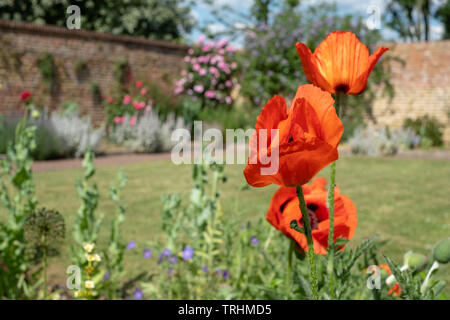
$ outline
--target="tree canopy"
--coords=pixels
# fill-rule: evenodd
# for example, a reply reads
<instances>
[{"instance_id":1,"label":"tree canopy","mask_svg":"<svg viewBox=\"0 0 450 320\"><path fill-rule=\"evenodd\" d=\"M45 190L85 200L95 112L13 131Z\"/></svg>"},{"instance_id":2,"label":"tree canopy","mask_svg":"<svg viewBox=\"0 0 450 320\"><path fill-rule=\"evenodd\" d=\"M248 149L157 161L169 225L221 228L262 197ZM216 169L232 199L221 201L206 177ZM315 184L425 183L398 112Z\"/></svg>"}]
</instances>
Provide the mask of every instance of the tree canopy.
<instances>
[{"instance_id":1,"label":"tree canopy","mask_svg":"<svg viewBox=\"0 0 450 320\"><path fill-rule=\"evenodd\" d=\"M0 0L0 18L4 19L62 26L66 26L66 20L70 14L65 13L70 4L79 6L81 13L81 29L112 33L133 35L156 39L171 40L180 40L183 34L190 32L194 24L190 11L188 0L116 0L112 1L76 0L16 1Z\"/></svg>"}]
</instances>

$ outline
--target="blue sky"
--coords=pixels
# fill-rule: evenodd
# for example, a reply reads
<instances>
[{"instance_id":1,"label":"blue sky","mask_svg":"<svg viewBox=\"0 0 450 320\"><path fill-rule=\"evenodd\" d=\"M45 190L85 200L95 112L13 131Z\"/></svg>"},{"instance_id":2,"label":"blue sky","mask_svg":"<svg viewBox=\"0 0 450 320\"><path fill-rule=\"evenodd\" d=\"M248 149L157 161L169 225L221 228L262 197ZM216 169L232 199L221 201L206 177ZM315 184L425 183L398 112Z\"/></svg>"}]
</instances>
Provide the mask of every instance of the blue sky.
<instances>
[{"instance_id":1,"label":"blue sky","mask_svg":"<svg viewBox=\"0 0 450 320\"><path fill-rule=\"evenodd\" d=\"M329 0L302 0L301 4L306 6L308 5L326 2L327 3L337 3L337 13L343 15L349 13L357 14L369 18L371 12L366 12L370 6L375 6L380 9L380 14L382 17L387 0L368 0L364 1L358 0L341 0L337 1ZM200 24L211 21L213 22L209 25L211 30L222 30L224 27L219 21L215 20L211 12L212 7L207 5L202 1L197 1L192 13ZM253 1L254 0L215 0L213 6L218 7L227 4L242 13L248 13ZM439 39L444 29L436 20L431 20L431 40L435 40ZM394 32L381 24L381 30L385 38L399 40ZM194 29L189 38L194 41L201 35L200 30ZM235 45L240 46L239 40L236 40ZM433 0L436 2L443 1L441 0Z\"/></svg>"}]
</instances>

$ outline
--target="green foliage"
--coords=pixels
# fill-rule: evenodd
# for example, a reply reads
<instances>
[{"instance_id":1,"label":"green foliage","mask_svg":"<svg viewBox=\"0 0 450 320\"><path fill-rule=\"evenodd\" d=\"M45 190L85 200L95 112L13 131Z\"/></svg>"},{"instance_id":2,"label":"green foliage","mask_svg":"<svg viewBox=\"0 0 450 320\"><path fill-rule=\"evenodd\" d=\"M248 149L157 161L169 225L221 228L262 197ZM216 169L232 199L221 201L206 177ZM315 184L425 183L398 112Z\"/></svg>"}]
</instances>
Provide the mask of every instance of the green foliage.
<instances>
[{"instance_id":1,"label":"green foliage","mask_svg":"<svg viewBox=\"0 0 450 320\"><path fill-rule=\"evenodd\" d=\"M409 118L404 121L403 127L412 129L420 138L420 147L435 147L443 145L443 138L442 140L444 126L439 122L436 118L427 115L414 119Z\"/></svg>"},{"instance_id":2,"label":"green foliage","mask_svg":"<svg viewBox=\"0 0 450 320\"><path fill-rule=\"evenodd\" d=\"M65 12L70 5L76 5L80 7L81 15L81 28L85 30L93 30L101 32L110 32L114 34L123 34L168 40L179 40L185 32L189 32L193 26L193 22L187 0L136 0L132 1L124 0L109 1L79 0L74 1L64 0L30 1L17 1L1 0L0 5L0 18L5 19L55 25L65 27L68 16Z\"/></svg>"},{"instance_id":3,"label":"green foliage","mask_svg":"<svg viewBox=\"0 0 450 320\"><path fill-rule=\"evenodd\" d=\"M117 177L117 183L111 184L109 191L109 197L117 207L115 215L111 222L109 240L107 245L107 249L99 251L98 259L101 255L106 261L105 267L95 267L93 262L100 262L100 260L90 260L93 255L89 255L90 251L86 250L86 244L96 244L103 220L103 214L99 216L96 213L99 204L100 194L96 183L92 182L96 171L93 152L89 151L85 155L83 162L84 174L83 178L77 181L76 188L82 203L77 213L73 229L73 235L74 243L72 246L72 255L73 263L85 270L84 279L91 280L95 283L95 290L85 290L80 292L81 297L92 299L97 297L106 295L110 299L115 299L122 289L120 286L124 277L123 256L126 247L122 238L121 226L125 219L125 214L126 208L121 199L120 192L126 185L127 179L123 171L119 170Z\"/></svg>"},{"instance_id":4,"label":"green foliage","mask_svg":"<svg viewBox=\"0 0 450 320\"><path fill-rule=\"evenodd\" d=\"M75 61L74 68L75 74L78 80L80 81L88 76L89 72L89 69L88 64L85 60L81 59L79 59Z\"/></svg>"},{"instance_id":5,"label":"green foliage","mask_svg":"<svg viewBox=\"0 0 450 320\"><path fill-rule=\"evenodd\" d=\"M25 254L27 246L24 229L26 219L28 215L36 209L37 204L37 200L35 196L35 188L31 168L33 160L30 153L36 148L35 137L36 126L27 126L27 113L24 118L19 122L15 130L15 138L14 143L9 142L6 157L0 160L0 199L2 204L9 214L7 221L0 221L0 297L11 299L19 299L27 296L32 279L27 275L27 271L31 264L29 256Z\"/></svg>"},{"instance_id":6,"label":"green foliage","mask_svg":"<svg viewBox=\"0 0 450 320\"><path fill-rule=\"evenodd\" d=\"M114 62L113 70L113 74L116 84L118 88L123 89L128 82L130 74L130 67L127 59L119 59Z\"/></svg>"},{"instance_id":7,"label":"green foliage","mask_svg":"<svg viewBox=\"0 0 450 320\"><path fill-rule=\"evenodd\" d=\"M52 54L48 52L44 52L39 58L37 62L39 71L40 71L43 81L45 84L47 89L51 92L53 91L55 87L56 72L56 66Z\"/></svg>"},{"instance_id":8,"label":"green foliage","mask_svg":"<svg viewBox=\"0 0 450 320\"><path fill-rule=\"evenodd\" d=\"M91 179L95 174L94 155L92 151L88 151L85 155L82 165L85 171L82 179L78 180L76 184L77 193L82 202L75 218L72 235L73 234L74 243L72 246L72 256L74 264L81 266L86 262L83 246L87 243L96 243L103 216L99 217L101 218L96 217L95 212L98 206L99 196L98 186L94 183L90 185Z\"/></svg>"},{"instance_id":9,"label":"green foliage","mask_svg":"<svg viewBox=\"0 0 450 320\"><path fill-rule=\"evenodd\" d=\"M443 39L450 39L450 2L448 1L443 1L443 3L441 7L436 11L435 16L438 19L442 22L444 26L444 30Z\"/></svg>"},{"instance_id":10,"label":"green foliage","mask_svg":"<svg viewBox=\"0 0 450 320\"><path fill-rule=\"evenodd\" d=\"M429 0L414 1L408 0L390 0L386 6L386 13L384 17L387 26L398 33L401 38L411 41L428 41L430 38L430 20L432 12L433 1Z\"/></svg>"},{"instance_id":11,"label":"green foliage","mask_svg":"<svg viewBox=\"0 0 450 320\"><path fill-rule=\"evenodd\" d=\"M115 216L111 223L110 230L110 235L108 248L105 254L106 265L109 278L106 280L105 287L108 292L108 298L113 299L117 296L117 285L121 283L125 275L123 263L124 250L126 246L122 238L121 230L121 226L125 219L126 208L121 199L120 192L125 186L127 182L126 174L120 169L117 176L117 184L111 184L109 192L109 197L115 204L117 208Z\"/></svg>"}]
</instances>

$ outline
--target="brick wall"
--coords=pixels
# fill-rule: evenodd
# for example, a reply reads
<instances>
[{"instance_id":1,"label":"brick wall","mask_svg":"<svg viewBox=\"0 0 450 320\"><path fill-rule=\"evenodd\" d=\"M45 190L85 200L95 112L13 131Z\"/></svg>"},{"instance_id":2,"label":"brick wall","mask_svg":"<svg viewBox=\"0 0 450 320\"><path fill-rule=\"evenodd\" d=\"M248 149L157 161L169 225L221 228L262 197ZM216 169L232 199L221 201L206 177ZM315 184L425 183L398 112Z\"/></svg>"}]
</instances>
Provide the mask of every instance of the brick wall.
<instances>
[{"instance_id":1,"label":"brick wall","mask_svg":"<svg viewBox=\"0 0 450 320\"><path fill-rule=\"evenodd\" d=\"M381 97L375 100L373 106L373 114L378 125L387 125L393 127L401 127L405 118L416 118L428 114L437 118L441 123L445 125L444 140L446 144L450 146L450 41L436 41L429 42L389 44L390 49L389 54L393 55L402 60L404 64L395 61L391 61L391 80L395 90L395 97L391 100Z\"/></svg>"},{"instance_id":2,"label":"brick wall","mask_svg":"<svg viewBox=\"0 0 450 320\"><path fill-rule=\"evenodd\" d=\"M57 108L63 101L76 101L85 113L90 113L95 121L103 120L103 107L93 95L91 88L94 83L98 84L103 98L107 97L115 83L113 72L115 63L119 60L126 59L131 69L131 73L135 79L142 79L156 83L170 95L173 89L173 82L178 76L183 63L183 57L187 50L187 46L134 37L113 35L80 30L69 30L65 28L49 26L44 26L0 20L0 114L11 116L21 114L21 107L20 94L26 90L31 91L38 102L51 108ZM51 53L56 66L56 85L52 93L47 89L37 65L37 60L47 52ZM77 74L75 65L83 60L87 65L89 71L84 73L82 77Z\"/></svg>"}]
</instances>

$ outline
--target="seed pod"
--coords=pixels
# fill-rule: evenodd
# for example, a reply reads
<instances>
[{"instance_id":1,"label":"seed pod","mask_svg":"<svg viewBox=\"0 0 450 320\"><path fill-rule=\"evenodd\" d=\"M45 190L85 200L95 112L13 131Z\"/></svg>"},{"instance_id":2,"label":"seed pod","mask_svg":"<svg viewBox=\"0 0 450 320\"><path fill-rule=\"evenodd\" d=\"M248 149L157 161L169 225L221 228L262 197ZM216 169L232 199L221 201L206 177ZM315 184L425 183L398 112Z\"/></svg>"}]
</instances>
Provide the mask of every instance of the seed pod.
<instances>
[{"instance_id":1,"label":"seed pod","mask_svg":"<svg viewBox=\"0 0 450 320\"><path fill-rule=\"evenodd\" d=\"M427 257L421 254L415 253L411 251L408 251L404 256L404 265L407 265L410 270L414 272L415 271L419 271L423 270L426 266L428 262L428 261Z\"/></svg>"},{"instance_id":2,"label":"seed pod","mask_svg":"<svg viewBox=\"0 0 450 320\"><path fill-rule=\"evenodd\" d=\"M437 243L434 248L433 251L433 255L434 259L440 263L447 264L450 260L450 237L445 239L444 239Z\"/></svg>"}]
</instances>

